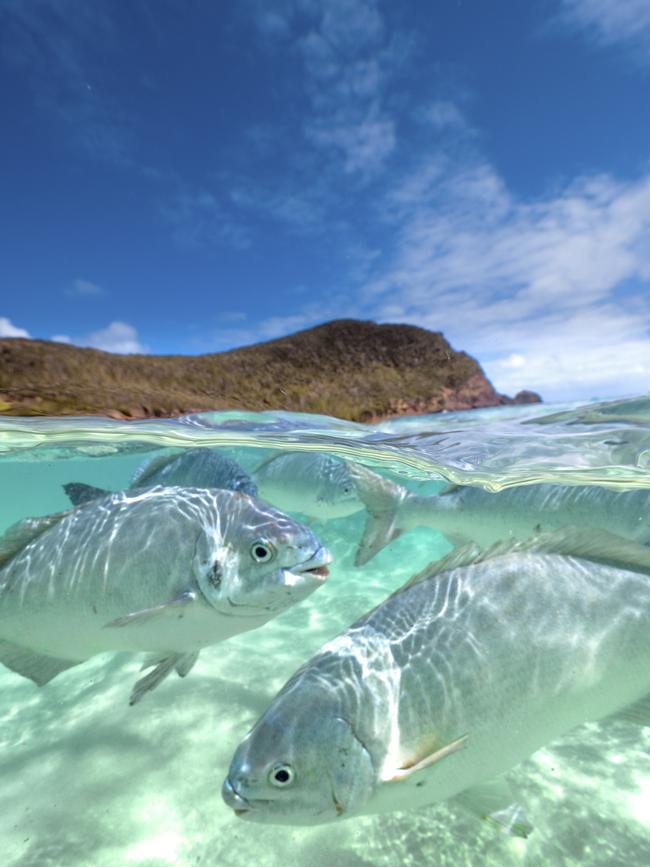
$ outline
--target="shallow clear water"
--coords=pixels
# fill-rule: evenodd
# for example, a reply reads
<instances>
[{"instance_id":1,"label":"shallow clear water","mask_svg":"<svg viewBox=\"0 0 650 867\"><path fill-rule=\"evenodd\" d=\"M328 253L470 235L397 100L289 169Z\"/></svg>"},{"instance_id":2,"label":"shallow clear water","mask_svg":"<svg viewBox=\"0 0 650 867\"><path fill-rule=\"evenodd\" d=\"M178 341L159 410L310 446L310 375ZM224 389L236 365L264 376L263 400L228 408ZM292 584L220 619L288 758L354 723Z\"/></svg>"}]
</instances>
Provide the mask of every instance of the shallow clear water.
<instances>
[{"instance_id":1,"label":"shallow clear water","mask_svg":"<svg viewBox=\"0 0 650 867\"><path fill-rule=\"evenodd\" d=\"M361 511L329 520L304 518L333 555L329 579L318 591L262 627L203 650L188 678L169 677L135 706L128 706L130 688L139 675L140 658L126 653L101 654L38 688L31 681L0 667L0 834L3 864L10 865L249 865L421 865L614 865L650 863L650 729L619 720L587 723L544 747L508 775L536 830L528 840L513 839L478 822L452 801L416 811L356 818L311 828L253 824L237 819L221 799L220 788L234 749L286 680L317 649L430 562L452 549L449 540L429 526L407 531L359 569L353 562L367 513ZM0 419L0 533L22 517L50 514L71 507L61 484L76 481L114 490L128 487L134 470L160 450L204 446L222 449L250 473L277 450L324 452L361 463L419 493L438 493L448 481L498 490L532 482L595 485L632 491L649 485L650 399L584 407L530 407L397 419L372 427L289 413L214 413L177 420L122 423L99 419Z\"/></svg>"}]
</instances>

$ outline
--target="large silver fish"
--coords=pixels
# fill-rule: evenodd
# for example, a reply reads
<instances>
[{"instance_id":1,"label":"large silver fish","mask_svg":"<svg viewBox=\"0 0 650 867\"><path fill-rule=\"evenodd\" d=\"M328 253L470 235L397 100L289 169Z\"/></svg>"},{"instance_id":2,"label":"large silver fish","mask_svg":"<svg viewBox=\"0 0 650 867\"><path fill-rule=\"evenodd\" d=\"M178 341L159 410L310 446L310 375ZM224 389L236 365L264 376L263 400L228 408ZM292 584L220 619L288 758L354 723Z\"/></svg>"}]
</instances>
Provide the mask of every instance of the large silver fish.
<instances>
[{"instance_id":1,"label":"large silver fish","mask_svg":"<svg viewBox=\"0 0 650 867\"><path fill-rule=\"evenodd\" d=\"M261 625L315 590L325 581L330 556L310 530L275 509L244 494L223 490L156 486L139 492L114 493L63 513L20 521L0 537L0 662L41 686L64 670L104 651L145 651L151 654L145 666L155 668L134 686L132 704L174 669L183 677L192 668L200 649Z\"/></svg>"},{"instance_id":2,"label":"large silver fish","mask_svg":"<svg viewBox=\"0 0 650 867\"><path fill-rule=\"evenodd\" d=\"M166 454L147 461L136 471L129 486L130 490L160 485L169 486L216 488L238 491L253 496L257 495L256 485L247 473L233 460L210 448L189 448L179 454ZM73 505L79 505L111 492L84 483L73 482L62 485Z\"/></svg>"},{"instance_id":3,"label":"large silver fish","mask_svg":"<svg viewBox=\"0 0 650 867\"><path fill-rule=\"evenodd\" d=\"M324 647L292 677L237 749L223 788L223 798L241 817L270 823L313 824L361 814L413 809L455 797L468 809L522 837L532 830L505 783L493 781L538 749L582 723L622 711L646 725L650 723L650 664L650 549L611 535L569 530L525 541L501 543L482 553L474 544L455 551L430 567Z\"/></svg>"},{"instance_id":4,"label":"large silver fish","mask_svg":"<svg viewBox=\"0 0 650 867\"><path fill-rule=\"evenodd\" d=\"M287 452L277 454L262 463L253 473L261 497L286 511L299 513L323 520L347 516L364 508L351 478L348 465L344 460L319 452Z\"/></svg>"},{"instance_id":5,"label":"large silver fish","mask_svg":"<svg viewBox=\"0 0 650 867\"><path fill-rule=\"evenodd\" d=\"M471 486L450 486L443 494L424 496L415 494L361 465L348 463L349 474L368 512L364 532L357 550L355 565L365 564L402 532L419 527L428 527L441 531L454 546L475 542L484 548L504 538L525 539L535 534L557 530L568 525L612 532L625 538L650 544L650 489L620 491L597 486L566 486L551 484L536 484L516 487L493 493Z\"/></svg>"}]
</instances>

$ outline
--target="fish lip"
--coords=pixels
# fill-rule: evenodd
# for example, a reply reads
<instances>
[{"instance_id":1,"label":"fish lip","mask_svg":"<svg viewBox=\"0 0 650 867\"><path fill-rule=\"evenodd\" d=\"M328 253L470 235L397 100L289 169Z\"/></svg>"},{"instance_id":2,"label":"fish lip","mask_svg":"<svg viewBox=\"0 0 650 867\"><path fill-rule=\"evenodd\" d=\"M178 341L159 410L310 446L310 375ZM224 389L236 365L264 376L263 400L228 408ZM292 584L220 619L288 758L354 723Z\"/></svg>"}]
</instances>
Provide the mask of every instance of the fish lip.
<instances>
[{"instance_id":1,"label":"fish lip","mask_svg":"<svg viewBox=\"0 0 650 867\"><path fill-rule=\"evenodd\" d=\"M315 577L321 581L325 580L329 574L328 566L332 560L332 556L329 550L322 545L309 559L291 568L292 574L299 575L309 574Z\"/></svg>"},{"instance_id":2,"label":"fish lip","mask_svg":"<svg viewBox=\"0 0 650 867\"><path fill-rule=\"evenodd\" d=\"M242 796L237 789L231 782L228 776L224 782L222 788L222 798L227 805L233 809L233 811L238 818L243 818L255 813L255 807L267 805L270 801L262 799L249 800Z\"/></svg>"},{"instance_id":3,"label":"fish lip","mask_svg":"<svg viewBox=\"0 0 650 867\"><path fill-rule=\"evenodd\" d=\"M241 816L247 813L251 810L251 803L239 793L227 776L222 786L222 798L227 805L232 808L237 816Z\"/></svg>"}]
</instances>

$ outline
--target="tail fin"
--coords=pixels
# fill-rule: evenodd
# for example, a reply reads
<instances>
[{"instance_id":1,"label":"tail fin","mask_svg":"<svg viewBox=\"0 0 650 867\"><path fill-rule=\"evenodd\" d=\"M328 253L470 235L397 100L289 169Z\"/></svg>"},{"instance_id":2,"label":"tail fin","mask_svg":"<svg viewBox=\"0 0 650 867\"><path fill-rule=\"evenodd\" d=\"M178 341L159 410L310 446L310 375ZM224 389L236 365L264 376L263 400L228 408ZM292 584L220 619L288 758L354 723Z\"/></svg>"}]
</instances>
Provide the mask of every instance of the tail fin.
<instances>
[{"instance_id":1,"label":"tail fin","mask_svg":"<svg viewBox=\"0 0 650 867\"><path fill-rule=\"evenodd\" d=\"M349 473L354 483L359 497L366 507L368 514L363 534L358 546L354 566L362 566L393 540L399 536L402 531L398 525L399 507L409 493L406 489L361 465L348 462Z\"/></svg>"},{"instance_id":2,"label":"tail fin","mask_svg":"<svg viewBox=\"0 0 650 867\"><path fill-rule=\"evenodd\" d=\"M74 506L78 506L90 501L106 495L111 492L106 490L82 483L71 482L63 485L64 491Z\"/></svg>"}]
</instances>

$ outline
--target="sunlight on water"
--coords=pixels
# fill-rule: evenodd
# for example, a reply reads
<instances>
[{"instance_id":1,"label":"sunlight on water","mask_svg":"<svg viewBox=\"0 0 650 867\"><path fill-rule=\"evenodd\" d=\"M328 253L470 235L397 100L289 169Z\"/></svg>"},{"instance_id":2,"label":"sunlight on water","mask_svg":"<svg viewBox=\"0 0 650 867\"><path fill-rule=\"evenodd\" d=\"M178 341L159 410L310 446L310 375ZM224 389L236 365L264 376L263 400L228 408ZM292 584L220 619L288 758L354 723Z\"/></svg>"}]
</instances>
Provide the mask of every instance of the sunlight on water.
<instances>
[{"instance_id":1,"label":"sunlight on water","mask_svg":"<svg viewBox=\"0 0 650 867\"><path fill-rule=\"evenodd\" d=\"M3 864L30 867L101 865L298 865L358 867L436 864L444 867L649 864L650 858L650 729L625 720L590 721L554 741L511 770L508 776L535 829L528 840L510 838L472 817L453 801L408 812L394 812L312 827L262 825L238 820L221 799L220 790L235 748L292 673L324 644L430 563L450 551L452 542L431 526L413 526L359 567L354 565L368 512L360 505L354 512L330 519L300 516L332 554L329 579L315 593L260 628L204 649L187 679L173 674L131 708L129 692L140 674L141 656L105 652L57 676L42 688L0 666L0 832ZM557 408L555 419L545 420L555 409L535 407L397 419L372 427L288 413L213 413L179 420L121 423L100 419L0 419L0 533L23 517L43 515L71 508L62 485L73 481L117 491L127 487L136 469L163 447L218 446L252 475L276 450L325 452L365 464L417 494L438 494L448 481L496 490L523 483L607 484L612 491L636 494L649 485L650 398L615 404ZM622 521L650 521L650 515L623 511Z\"/></svg>"}]
</instances>

